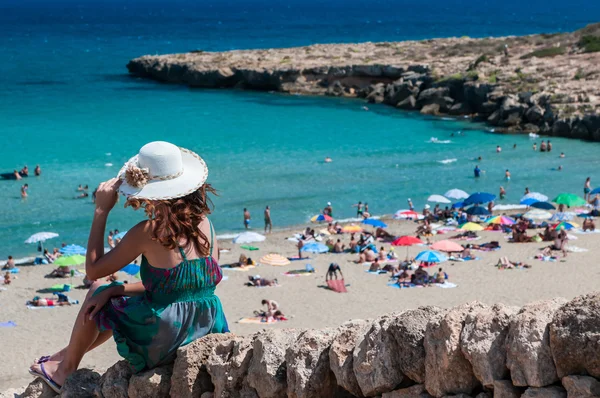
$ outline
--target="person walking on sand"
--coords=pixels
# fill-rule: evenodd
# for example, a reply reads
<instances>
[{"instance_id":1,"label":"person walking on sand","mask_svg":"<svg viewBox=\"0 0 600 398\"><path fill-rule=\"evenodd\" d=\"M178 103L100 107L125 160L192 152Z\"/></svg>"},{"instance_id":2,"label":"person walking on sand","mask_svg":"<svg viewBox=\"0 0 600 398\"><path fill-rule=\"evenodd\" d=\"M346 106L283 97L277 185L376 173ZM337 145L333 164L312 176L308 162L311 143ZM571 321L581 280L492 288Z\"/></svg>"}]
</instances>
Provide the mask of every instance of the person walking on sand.
<instances>
[{"instance_id":1,"label":"person walking on sand","mask_svg":"<svg viewBox=\"0 0 600 398\"><path fill-rule=\"evenodd\" d=\"M35 176L40 176L41 174L41 169L39 165L35 165L37 166L35 167L34 172Z\"/></svg>"},{"instance_id":2,"label":"person walking on sand","mask_svg":"<svg viewBox=\"0 0 600 398\"><path fill-rule=\"evenodd\" d=\"M191 151L166 142L153 142L142 147L137 156L132 157L120 171L118 177L100 184L87 247L85 266L86 275L93 283L73 324L68 345L62 350L34 361L29 370L34 377L38 377L58 394L64 383L78 368L85 354L106 342L113 335L119 353L126 359L134 373L158 367L173 361L179 348L209 334L230 332L220 299L215 295L215 289L222 279L222 273L217 261L219 252L214 230L208 216L211 212L209 193L216 193L207 181L208 169L203 159ZM147 209L147 219L133 226L115 249L105 253L103 239L108 218L117 201L119 192L127 197L126 204L134 209ZM109 284L99 282L135 260L141 255L141 282L124 284L117 281ZM41 342L47 341L42 332L35 340ZM56 329L55 333L64 334L63 330Z\"/></svg>"},{"instance_id":3,"label":"person walking on sand","mask_svg":"<svg viewBox=\"0 0 600 398\"><path fill-rule=\"evenodd\" d=\"M589 201L591 197L590 195L591 191L591 178L589 177L588 176L584 184L584 199L587 201Z\"/></svg>"},{"instance_id":4,"label":"person walking on sand","mask_svg":"<svg viewBox=\"0 0 600 398\"><path fill-rule=\"evenodd\" d=\"M244 226L246 230L250 228L250 223L251 217L250 212L246 209L248 208L244 208L243 210Z\"/></svg>"},{"instance_id":5,"label":"person walking on sand","mask_svg":"<svg viewBox=\"0 0 600 398\"><path fill-rule=\"evenodd\" d=\"M24 184L21 188L21 198L23 199L27 199L28 195L28 184Z\"/></svg>"},{"instance_id":6,"label":"person walking on sand","mask_svg":"<svg viewBox=\"0 0 600 398\"><path fill-rule=\"evenodd\" d=\"M265 233L271 233L272 229L272 224L270 211L270 207L267 205L264 212L265 232Z\"/></svg>"}]
</instances>

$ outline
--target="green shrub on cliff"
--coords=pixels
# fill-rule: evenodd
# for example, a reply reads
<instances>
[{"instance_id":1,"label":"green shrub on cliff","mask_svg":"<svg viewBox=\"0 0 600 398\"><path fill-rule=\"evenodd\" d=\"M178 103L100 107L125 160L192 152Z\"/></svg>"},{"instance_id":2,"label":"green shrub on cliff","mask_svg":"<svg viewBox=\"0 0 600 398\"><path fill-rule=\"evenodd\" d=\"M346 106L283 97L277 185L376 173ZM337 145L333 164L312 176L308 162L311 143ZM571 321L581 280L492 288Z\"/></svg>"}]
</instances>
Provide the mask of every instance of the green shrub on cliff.
<instances>
[{"instance_id":1,"label":"green shrub on cliff","mask_svg":"<svg viewBox=\"0 0 600 398\"><path fill-rule=\"evenodd\" d=\"M587 53L600 51L600 37L591 35L586 35L581 37L578 43L578 46L583 49L583 51Z\"/></svg>"},{"instance_id":2,"label":"green shrub on cliff","mask_svg":"<svg viewBox=\"0 0 600 398\"><path fill-rule=\"evenodd\" d=\"M565 48L563 47L550 47L548 48L540 49L524 55L519 58L522 59L526 59L534 57L538 58L553 57L559 55L561 55L565 53Z\"/></svg>"}]
</instances>

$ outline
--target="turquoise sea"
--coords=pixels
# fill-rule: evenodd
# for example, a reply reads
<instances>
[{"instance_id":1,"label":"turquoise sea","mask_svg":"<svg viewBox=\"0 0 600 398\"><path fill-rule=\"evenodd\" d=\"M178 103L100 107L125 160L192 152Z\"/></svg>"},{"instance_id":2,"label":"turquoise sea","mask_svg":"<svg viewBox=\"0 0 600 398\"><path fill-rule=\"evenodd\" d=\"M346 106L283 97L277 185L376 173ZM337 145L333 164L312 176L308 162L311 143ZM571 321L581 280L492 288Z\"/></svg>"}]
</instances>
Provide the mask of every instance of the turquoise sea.
<instances>
[{"instance_id":1,"label":"turquoise sea","mask_svg":"<svg viewBox=\"0 0 600 398\"><path fill-rule=\"evenodd\" d=\"M0 0L0 133L0 172L41 164L43 175L22 181L0 181L0 258L32 254L36 249L22 242L34 232L51 231L61 234L49 246L65 243L86 244L93 208L90 199L75 199L78 184L94 186L115 175L122 164L146 142L165 139L200 153L210 166L209 181L220 191L213 218L219 234L241 230L242 208L247 207L253 214L255 228L261 228L263 207L270 204L276 228L305 222L331 201L337 218L353 217L352 203L368 201L373 214L388 214L405 207L409 196L419 208L431 193L441 194L451 188L497 192L501 184L509 191L506 203L517 203L525 187L551 195L564 191L580 193L587 175L600 184L594 172L598 170L600 144L553 138L554 150L551 154L534 153L528 136L506 136L489 133L485 127L462 121L431 119L381 106L370 106L366 112L359 101L220 90L193 90L130 78L124 66L130 58L148 53L171 53L201 48L207 50L303 45L318 42L345 42L410 39L441 36L482 36L572 30L600 19L600 3L578 0L573 3L533 0L525 13L515 0L500 2L435 1L426 10L412 2L396 1L294 2L278 3L254 0L225 3L197 3L189 1L55 2ZM126 230L142 216L120 204L110 218L108 228ZM482 156L483 179L475 180L472 173L477 156ZM23 182L30 183L29 198L22 202L18 191ZM429 143L431 137L452 141L446 144ZM510 183L503 180L507 167L514 177ZM331 164L322 163L326 155L334 158ZM496 144L503 147L502 154L495 154ZM562 164L563 172L552 170ZM567 158L557 157L562 150Z\"/></svg>"}]
</instances>

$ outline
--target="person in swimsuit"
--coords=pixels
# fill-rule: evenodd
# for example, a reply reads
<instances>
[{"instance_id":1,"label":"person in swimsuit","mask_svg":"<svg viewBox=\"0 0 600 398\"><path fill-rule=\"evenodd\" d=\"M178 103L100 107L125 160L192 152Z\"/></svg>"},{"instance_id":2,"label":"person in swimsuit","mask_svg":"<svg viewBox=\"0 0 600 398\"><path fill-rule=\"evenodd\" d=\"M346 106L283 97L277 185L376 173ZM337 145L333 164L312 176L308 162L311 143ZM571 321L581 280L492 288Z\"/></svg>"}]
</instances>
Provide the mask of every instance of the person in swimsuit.
<instances>
[{"instance_id":1,"label":"person in swimsuit","mask_svg":"<svg viewBox=\"0 0 600 398\"><path fill-rule=\"evenodd\" d=\"M508 169L505 172L505 179L508 181L510 181L511 177L511 175Z\"/></svg>"},{"instance_id":2,"label":"person in swimsuit","mask_svg":"<svg viewBox=\"0 0 600 398\"><path fill-rule=\"evenodd\" d=\"M505 199L506 195L506 192L503 186L500 186L499 196L501 200Z\"/></svg>"},{"instance_id":3,"label":"person in swimsuit","mask_svg":"<svg viewBox=\"0 0 600 398\"><path fill-rule=\"evenodd\" d=\"M546 152L547 148L545 141L542 141L540 145L540 152Z\"/></svg>"},{"instance_id":4,"label":"person in swimsuit","mask_svg":"<svg viewBox=\"0 0 600 398\"><path fill-rule=\"evenodd\" d=\"M528 187L526 187L524 193L524 195L526 195L530 193L530 191Z\"/></svg>"},{"instance_id":5,"label":"person in swimsuit","mask_svg":"<svg viewBox=\"0 0 600 398\"><path fill-rule=\"evenodd\" d=\"M35 167L34 172L35 176L40 176L41 174L41 169L39 165L35 165L37 166Z\"/></svg>"},{"instance_id":6,"label":"person in swimsuit","mask_svg":"<svg viewBox=\"0 0 600 398\"><path fill-rule=\"evenodd\" d=\"M324 208L323 213L324 215L328 215L329 217L333 217L333 212L331 202L327 202L327 206Z\"/></svg>"},{"instance_id":7,"label":"person in swimsuit","mask_svg":"<svg viewBox=\"0 0 600 398\"><path fill-rule=\"evenodd\" d=\"M20 174L17 170L13 170L15 171L13 173L16 180L21 180L22 178Z\"/></svg>"},{"instance_id":8,"label":"person in swimsuit","mask_svg":"<svg viewBox=\"0 0 600 398\"><path fill-rule=\"evenodd\" d=\"M499 145L498 145L496 149L497 154L498 153L501 153L502 149Z\"/></svg>"},{"instance_id":9,"label":"person in swimsuit","mask_svg":"<svg viewBox=\"0 0 600 398\"><path fill-rule=\"evenodd\" d=\"M21 169L20 174L23 176L28 176L28 166L26 165Z\"/></svg>"},{"instance_id":10,"label":"person in swimsuit","mask_svg":"<svg viewBox=\"0 0 600 398\"><path fill-rule=\"evenodd\" d=\"M173 362L179 348L211 333L224 333L229 331L222 305L215 293L216 286L223 277L217 261L219 254L218 245L212 225L208 218L212 207L208 195L216 192L206 181L208 169L203 159L191 151L166 142L152 142L141 148L138 155L131 158L120 171L117 177L100 184L88 242L85 266L86 275L93 283L80 310L70 335L65 335L68 344L64 349L35 361L29 372L39 377L55 391L59 392L66 379L76 371L85 353L101 345L113 336L119 353L127 360L135 373ZM104 253L104 238L107 219L118 199L119 192L127 197L125 205L136 209L145 209L148 219L133 226L114 249ZM124 284L119 282L103 285L101 280L133 262L141 255L140 282Z\"/></svg>"},{"instance_id":11,"label":"person in swimsuit","mask_svg":"<svg viewBox=\"0 0 600 398\"><path fill-rule=\"evenodd\" d=\"M247 208L244 208L243 210L244 226L246 230L249 229L250 225L251 216L249 210L248 212Z\"/></svg>"},{"instance_id":12,"label":"person in swimsuit","mask_svg":"<svg viewBox=\"0 0 600 398\"><path fill-rule=\"evenodd\" d=\"M268 206L266 206L266 208L264 212L265 230L265 234L267 233L271 233L272 229L272 224L270 211L270 207Z\"/></svg>"},{"instance_id":13,"label":"person in swimsuit","mask_svg":"<svg viewBox=\"0 0 600 398\"><path fill-rule=\"evenodd\" d=\"M337 273L339 272L340 276L340 279L344 280L344 277L340 267L337 263L331 263L329 266L326 276L326 281L335 279L336 281L338 278Z\"/></svg>"},{"instance_id":14,"label":"person in swimsuit","mask_svg":"<svg viewBox=\"0 0 600 398\"><path fill-rule=\"evenodd\" d=\"M410 211L414 211L414 206L412 201L411 198L408 198L407 201L409 208Z\"/></svg>"},{"instance_id":15,"label":"person in swimsuit","mask_svg":"<svg viewBox=\"0 0 600 398\"><path fill-rule=\"evenodd\" d=\"M353 207L357 207L357 218L361 218L363 214L363 205L361 201L360 200L357 204L353 205Z\"/></svg>"},{"instance_id":16,"label":"person in swimsuit","mask_svg":"<svg viewBox=\"0 0 600 398\"><path fill-rule=\"evenodd\" d=\"M481 173L481 170L477 164L474 170L474 176L475 178L479 178Z\"/></svg>"},{"instance_id":17,"label":"person in swimsuit","mask_svg":"<svg viewBox=\"0 0 600 398\"><path fill-rule=\"evenodd\" d=\"M591 194L590 196L591 190L591 178L589 177L587 177L585 182L584 185L584 198L587 202L588 201L591 199Z\"/></svg>"},{"instance_id":18,"label":"person in swimsuit","mask_svg":"<svg viewBox=\"0 0 600 398\"><path fill-rule=\"evenodd\" d=\"M107 243L108 245L111 249L115 247L114 238L113 239L114 234L112 230L110 230L108 235L107 238Z\"/></svg>"},{"instance_id":19,"label":"person in swimsuit","mask_svg":"<svg viewBox=\"0 0 600 398\"><path fill-rule=\"evenodd\" d=\"M558 156L561 158L565 158L565 154L561 152L562 153Z\"/></svg>"},{"instance_id":20,"label":"person in swimsuit","mask_svg":"<svg viewBox=\"0 0 600 398\"><path fill-rule=\"evenodd\" d=\"M24 184L21 188L21 197L22 199L26 199L28 196L28 184Z\"/></svg>"},{"instance_id":21,"label":"person in swimsuit","mask_svg":"<svg viewBox=\"0 0 600 398\"><path fill-rule=\"evenodd\" d=\"M532 149L533 147L533 151L537 151L537 145L538 144L534 143Z\"/></svg>"},{"instance_id":22,"label":"person in swimsuit","mask_svg":"<svg viewBox=\"0 0 600 398\"><path fill-rule=\"evenodd\" d=\"M4 270L9 270L15 268L15 261L12 256L9 255L6 264L1 268Z\"/></svg>"},{"instance_id":23,"label":"person in swimsuit","mask_svg":"<svg viewBox=\"0 0 600 398\"><path fill-rule=\"evenodd\" d=\"M548 140L547 143L547 152L551 152L552 150L552 144L550 140Z\"/></svg>"},{"instance_id":24,"label":"person in swimsuit","mask_svg":"<svg viewBox=\"0 0 600 398\"><path fill-rule=\"evenodd\" d=\"M62 306L71 305L70 301L65 301L57 300L50 298L40 298L39 296L35 296L32 300L28 302L29 305L37 307L43 307Z\"/></svg>"}]
</instances>

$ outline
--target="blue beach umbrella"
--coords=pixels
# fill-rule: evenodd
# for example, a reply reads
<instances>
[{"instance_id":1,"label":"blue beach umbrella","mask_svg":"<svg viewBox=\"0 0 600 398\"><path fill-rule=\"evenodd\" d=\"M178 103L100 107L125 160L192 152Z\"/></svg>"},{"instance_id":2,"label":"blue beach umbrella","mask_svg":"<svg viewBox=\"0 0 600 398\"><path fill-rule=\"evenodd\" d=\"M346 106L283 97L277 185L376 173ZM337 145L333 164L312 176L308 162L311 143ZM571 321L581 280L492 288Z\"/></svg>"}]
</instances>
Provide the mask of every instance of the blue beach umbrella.
<instances>
[{"instance_id":1,"label":"blue beach umbrella","mask_svg":"<svg viewBox=\"0 0 600 398\"><path fill-rule=\"evenodd\" d=\"M85 255L87 250L83 247L78 245L72 244L61 248L59 251L62 254L66 256L77 255Z\"/></svg>"},{"instance_id":2,"label":"blue beach umbrella","mask_svg":"<svg viewBox=\"0 0 600 398\"><path fill-rule=\"evenodd\" d=\"M546 210L552 210L557 209L551 203L547 202L535 202L531 204L530 207Z\"/></svg>"},{"instance_id":3,"label":"blue beach umbrella","mask_svg":"<svg viewBox=\"0 0 600 398\"><path fill-rule=\"evenodd\" d=\"M466 213L470 215L479 215L488 216L492 214L488 211L488 210L483 207L479 206L473 206L466 210Z\"/></svg>"},{"instance_id":4,"label":"blue beach umbrella","mask_svg":"<svg viewBox=\"0 0 600 398\"><path fill-rule=\"evenodd\" d=\"M530 206L535 203L538 202L539 202L539 200L532 198L525 198L527 199L522 199L520 202L521 205L525 205Z\"/></svg>"},{"instance_id":5,"label":"blue beach umbrella","mask_svg":"<svg viewBox=\"0 0 600 398\"><path fill-rule=\"evenodd\" d=\"M495 200L496 196L490 193L482 192L477 192L472 194L469 197L463 201L465 205L476 204L481 204L489 202Z\"/></svg>"},{"instance_id":6,"label":"blue beach umbrella","mask_svg":"<svg viewBox=\"0 0 600 398\"><path fill-rule=\"evenodd\" d=\"M598 187L591 191L590 195L591 193L591 195L600 194L600 187Z\"/></svg>"},{"instance_id":7,"label":"blue beach umbrella","mask_svg":"<svg viewBox=\"0 0 600 398\"><path fill-rule=\"evenodd\" d=\"M329 248L325 245L321 243L313 242L310 243L306 244L301 248L302 253L303 252L316 253L324 253L329 252Z\"/></svg>"},{"instance_id":8,"label":"blue beach umbrella","mask_svg":"<svg viewBox=\"0 0 600 398\"><path fill-rule=\"evenodd\" d=\"M119 271L121 271L133 276L137 275L140 271L140 266L136 264L132 263L124 267Z\"/></svg>"},{"instance_id":9,"label":"blue beach umbrella","mask_svg":"<svg viewBox=\"0 0 600 398\"><path fill-rule=\"evenodd\" d=\"M421 252L416 256L415 260L418 261L432 263L438 263L443 262L448 260L448 258L444 255L439 252L431 250L427 250L422 252Z\"/></svg>"},{"instance_id":10,"label":"blue beach umbrella","mask_svg":"<svg viewBox=\"0 0 600 398\"><path fill-rule=\"evenodd\" d=\"M362 221L363 225L364 224L370 225L374 227L378 227L385 228L388 226L383 221L376 219L368 218Z\"/></svg>"},{"instance_id":11,"label":"blue beach umbrella","mask_svg":"<svg viewBox=\"0 0 600 398\"><path fill-rule=\"evenodd\" d=\"M459 201L461 202L454 203L452 206L453 209L460 208L461 208L465 207L465 203L463 201Z\"/></svg>"}]
</instances>

